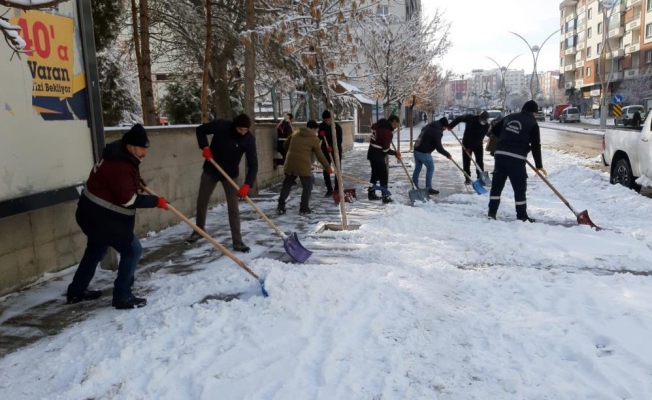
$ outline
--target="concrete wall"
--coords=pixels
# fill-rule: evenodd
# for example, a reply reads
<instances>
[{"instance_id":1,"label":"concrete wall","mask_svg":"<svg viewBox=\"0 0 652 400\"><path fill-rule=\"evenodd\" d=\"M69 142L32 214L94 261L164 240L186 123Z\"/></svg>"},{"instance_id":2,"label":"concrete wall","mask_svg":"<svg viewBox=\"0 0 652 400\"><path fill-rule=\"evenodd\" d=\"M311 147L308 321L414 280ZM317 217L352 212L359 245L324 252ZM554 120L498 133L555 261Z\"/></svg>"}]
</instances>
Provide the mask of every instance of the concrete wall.
<instances>
[{"instance_id":1,"label":"concrete wall","mask_svg":"<svg viewBox=\"0 0 652 400\"><path fill-rule=\"evenodd\" d=\"M73 201L0 220L0 296L18 290L34 282L48 272L55 272L77 264L82 256L86 243L86 237L79 229L75 221L76 201ZM194 216L196 199L203 160L197 145L194 126L148 127L151 146L148 156L141 165L141 174L151 189L168 199L178 209L187 216ZM268 188L282 179L282 169L273 170L273 160L276 155L276 124L256 124L256 132L259 168L256 188ZM136 233L140 238L150 231L158 231L168 226L179 222L173 214L156 209L139 211L136 220ZM343 127L345 152L353 147L353 121L340 122ZM105 134L107 143L119 139L126 129L109 129ZM224 192L219 184L212 198L212 204L224 201ZM244 179L244 156L238 183Z\"/></svg>"}]
</instances>

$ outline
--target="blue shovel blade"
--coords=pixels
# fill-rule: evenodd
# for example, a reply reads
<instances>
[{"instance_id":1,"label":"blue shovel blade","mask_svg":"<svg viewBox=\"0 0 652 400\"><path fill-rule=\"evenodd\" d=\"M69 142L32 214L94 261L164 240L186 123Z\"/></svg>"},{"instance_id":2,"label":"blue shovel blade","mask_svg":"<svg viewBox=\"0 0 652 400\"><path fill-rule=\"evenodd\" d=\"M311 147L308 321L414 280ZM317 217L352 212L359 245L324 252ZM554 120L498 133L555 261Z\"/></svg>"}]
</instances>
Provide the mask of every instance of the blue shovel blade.
<instances>
[{"instance_id":1,"label":"blue shovel blade","mask_svg":"<svg viewBox=\"0 0 652 400\"><path fill-rule=\"evenodd\" d=\"M489 192L484 188L480 179L478 179L472 183L472 186L477 193L480 194L485 194Z\"/></svg>"},{"instance_id":2,"label":"blue shovel blade","mask_svg":"<svg viewBox=\"0 0 652 400\"><path fill-rule=\"evenodd\" d=\"M384 195L390 196L391 194L391 193L388 189L377 185L373 185L371 188L374 190L380 190L383 196Z\"/></svg>"},{"instance_id":3,"label":"blue shovel blade","mask_svg":"<svg viewBox=\"0 0 652 400\"><path fill-rule=\"evenodd\" d=\"M305 248L300 242L296 233L294 232L284 240L284 246L286 253L299 263L304 263L313 253L313 252Z\"/></svg>"}]
</instances>

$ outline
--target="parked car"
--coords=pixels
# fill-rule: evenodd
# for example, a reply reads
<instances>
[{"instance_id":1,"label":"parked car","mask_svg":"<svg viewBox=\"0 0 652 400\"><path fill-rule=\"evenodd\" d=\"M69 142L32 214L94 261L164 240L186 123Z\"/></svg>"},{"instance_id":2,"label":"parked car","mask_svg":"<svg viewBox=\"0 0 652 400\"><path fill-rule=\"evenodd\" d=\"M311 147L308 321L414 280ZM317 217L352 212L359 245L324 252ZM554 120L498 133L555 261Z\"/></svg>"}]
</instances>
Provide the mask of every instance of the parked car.
<instances>
[{"instance_id":1,"label":"parked car","mask_svg":"<svg viewBox=\"0 0 652 400\"><path fill-rule=\"evenodd\" d=\"M570 104L561 104L559 105L555 105L553 109L552 113L550 116L550 120L559 120L559 118L563 110L571 106Z\"/></svg>"},{"instance_id":2,"label":"parked car","mask_svg":"<svg viewBox=\"0 0 652 400\"><path fill-rule=\"evenodd\" d=\"M537 121L541 121L544 122L545 120L545 113L542 111L538 111L535 117Z\"/></svg>"},{"instance_id":3,"label":"parked car","mask_svg":"<svg viewBox=\"0 0 652 400\"><path fill-rule=\"evenodd\" d=\"M603 152L602 156L604 165L611 166L610 173L610 182L613 184L620 184L637 191L641 191L641 185L652 187L652 113L649 114L644 123L642 131L634 130L629 130L607 129L603 137ZM636 182L638 178L639 183Z\"/></svg>"},{"instance_id":4,"label":"parked car","mask_svg":"<svg viewBox=\"0 0 652 400\"><path fill-rule=\"evenodd\" d=\"M494 119L498 118L499 119L503 118L503 113L499 110L487 110L488 115L488 123L491 123Z\"/></svg>"},{"instance_id":5,"label":"parked car","mask_svg":"<svg viewBox=\"0 0 652 400\"><path fill-rule=\"evenodd\" d=\"M633 126L634 124L633 118L635 113L638 112L640 113L641 122L645 120L646 116L644 106L640 105L631 105L622 108L622 116L614 118L614 125L616 126L620 125L627 126Z\"/></svg>"},{"instance_id":6,"label":"parked car","mask_svg":"<svg viewBox=\"0 0 652 400\"><path fill-rule=\"evenodd\" d=\"M559 117L559 122L562 123L576 122L580 122L580 116L579 109L575 107L568 107L562 111Z\"/></svg>"}]
</instances>

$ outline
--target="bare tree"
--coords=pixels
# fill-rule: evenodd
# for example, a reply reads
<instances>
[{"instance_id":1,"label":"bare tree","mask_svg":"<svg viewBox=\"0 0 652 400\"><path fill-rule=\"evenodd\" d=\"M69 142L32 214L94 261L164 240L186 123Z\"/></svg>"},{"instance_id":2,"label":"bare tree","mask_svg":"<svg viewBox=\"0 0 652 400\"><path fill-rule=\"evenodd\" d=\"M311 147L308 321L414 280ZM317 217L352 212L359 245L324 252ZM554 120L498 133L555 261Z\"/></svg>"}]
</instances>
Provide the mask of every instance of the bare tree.
<instances>
[{"instance_id":1,"label":"bare tree","mask_svg":"<svg viewBox=\"0 0 652 400\"><path fill-rule=\"evenodd\" d=\"M148 0L139 0L138 5L135 0L131 0L133 37L136 58L138 66L138 73L140 89L141 104L143 115L143 121L145 125L158 125L158 119L155 105L152 78L152 63L150 43L150 26L149 7Z\"/></svg>"},{"instance_id":2,"label":"bare tree","mask_svg":"<svg viewBox=\"0 0 652 400\"><path fill-rule=\"evenodd\" d=\"M652 68L649 67L644 70L641 70L641 74L634 78L624 80L621 84L619 90L620 94L622 94L627 104L632 105L644 105L645 100L652 97Z\"/></svg>"}]
</instances>

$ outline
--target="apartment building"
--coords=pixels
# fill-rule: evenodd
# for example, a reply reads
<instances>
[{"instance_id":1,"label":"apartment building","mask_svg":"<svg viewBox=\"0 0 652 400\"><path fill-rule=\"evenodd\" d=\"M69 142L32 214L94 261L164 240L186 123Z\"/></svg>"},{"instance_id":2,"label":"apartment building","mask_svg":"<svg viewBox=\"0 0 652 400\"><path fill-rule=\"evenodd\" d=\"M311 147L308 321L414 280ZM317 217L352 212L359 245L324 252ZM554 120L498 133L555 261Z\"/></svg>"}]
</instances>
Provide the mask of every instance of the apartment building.
<instances>
[{"instance_id":1,"label":"apartment building","mask_svg":"<svg viewBox=\"0 0 652 400\"><path fill-rule=\"evenodd\" d=\"M603 9L601 0L565 0L560 3L560 83L568 95L580 93L583 99L592 99L593 107L597 109L602 93L602 80L610 82L605 94L609 100L612 94L616 94L622 81L635 78L647 71L652 64L652 0L617 0L612 9Z\"/></svg>"}]
</instances>

